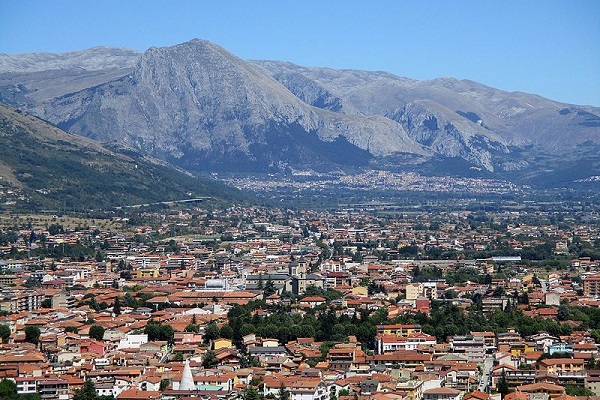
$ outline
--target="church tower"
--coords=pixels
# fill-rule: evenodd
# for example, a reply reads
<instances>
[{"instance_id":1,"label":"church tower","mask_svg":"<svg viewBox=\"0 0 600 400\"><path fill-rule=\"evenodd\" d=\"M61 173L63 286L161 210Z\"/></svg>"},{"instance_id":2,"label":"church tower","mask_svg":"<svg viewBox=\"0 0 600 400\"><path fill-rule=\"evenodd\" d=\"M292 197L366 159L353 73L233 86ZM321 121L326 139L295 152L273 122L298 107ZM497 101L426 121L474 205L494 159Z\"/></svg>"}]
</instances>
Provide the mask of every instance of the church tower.
<instances>
[{"instance_id":1,"label":"church tower","mask_svg":"<svg viewBox=\"0 0 600 400\"><path fill-rule=\"evenodd\" d=\"M189 362L189 360L185 361L184 369L182 375L182 377L179 384L179 390L194 390L196 389L194 381Z\"/></svg>"}]
</instances>

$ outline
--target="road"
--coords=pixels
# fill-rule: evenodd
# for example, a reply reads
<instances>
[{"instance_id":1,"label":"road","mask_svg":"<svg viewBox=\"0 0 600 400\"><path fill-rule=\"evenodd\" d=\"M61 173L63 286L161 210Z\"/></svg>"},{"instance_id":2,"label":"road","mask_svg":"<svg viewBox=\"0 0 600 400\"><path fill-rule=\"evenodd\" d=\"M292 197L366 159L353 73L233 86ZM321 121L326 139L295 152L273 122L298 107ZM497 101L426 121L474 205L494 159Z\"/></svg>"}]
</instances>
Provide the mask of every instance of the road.
<instances>
[{"instance_id":1,"label":"road","mask_svg":"<svg viewBox=\"0 0 600 400\"><path fill-rule=\"evenodd\" d=\"M485 392L489 392L489 386L491 382L491 372L493 367L494 361L494 355L486 354L483 366L481 379L478 388L479 391Z\"/></svg>"}]
</instances>

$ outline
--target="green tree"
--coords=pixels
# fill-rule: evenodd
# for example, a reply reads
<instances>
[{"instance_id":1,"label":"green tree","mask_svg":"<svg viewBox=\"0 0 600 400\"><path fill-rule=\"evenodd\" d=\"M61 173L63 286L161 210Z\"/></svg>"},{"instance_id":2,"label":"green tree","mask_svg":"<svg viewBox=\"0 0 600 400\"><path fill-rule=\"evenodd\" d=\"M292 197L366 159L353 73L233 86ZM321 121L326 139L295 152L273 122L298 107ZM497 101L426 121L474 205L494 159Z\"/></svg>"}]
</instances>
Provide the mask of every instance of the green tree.
<instances>
[{"instance_id":1,"label":"green tree","mask_svg":"<svg viewBox=\"0 0 600 400\"><path fill-rule=\"evenodd\" d=\"M280 400L290 400L291 398L289 390L286 387L282 382L281 384L278 393L277 399Z\"/></svg>"},{"instance_id":2,"label":"green tree","mask_svg":"<svg viewBox=\"0 0 600 400\"><path fill-rule=\"evenodd\" d=\"M245 400L260 400L260 396L258 390L254 388L250 387L246 387L242 393L242 399Z\"/></svg>"},{"instance_id":3,"label":"green tree","mask_svg":"<svg viewBox=\"0 0 600 400\"><path fill-rule=\"evenodd\" d=\"M105 332L105 330L102 326L98 325L92 325L89 330L89 334L90 338L93 338L97 340L102 340Z\"/></svg>"},{"instance_id":4,"label":"green tree","mask_svg":"<svg viewBox=\"0 0 600 400\"><path fill-rule=\"evenodd\" d=\"M64 330L65 332L78 333L78 328L75 326L66 326Z\"/></svg>"},{"instance_id":5,"label":"green tree","mask_svg":"<svg viewBox=\"0 0 600 400\"><path fill-rule=\"evenodd\" d=\"M123 300L124 301L124 305L127 307L133 308L136 307L137 303L133 296L128 292L126 293L125 294Z\"/></svg>"},{"instance_id":6,"label":"green tree","mask_svg":"<svg viewBox=\"0 0 600 400\"><path fill-rule=\"evenodd\" d=\"M232 327L229 325L223 325L221 329L220 330L220 336L224 338L231 339L233 338L233 334L234 334Z\"/></svg>"},{"instance_id":7,"label":"green tree","mask_svg":"<svg viewBox=\"0 0 600 400\"><path fill-rule=\"evenodd\" d=\"M263 298L265 298L275 293L276 291L276 289L274 283L271 279L270 276L264 287L263 296Z\"/></svg>"},{"instance_id":8,"label":"green tree","mask_svg":"<svg viewBox=\"0 0 600 400\"><path fill-rule=\"evenodd\" d=\"M504 399L504 398L509 392L508 384L506 378L506 373L502 372L501 378L498 382L497 387L497 391L501 394L501 398Z\"/></svg>"},{"instance_id":9,"label":"green tree","mask_svg":"<svg viewBox=\"0 0 600 400\"><path fill-rule=\"evenodd\" d=\"M92 380L88 379L85 382L82 388L75 391L74 395L73 400L97 400L99 397L96 392L95 385Z\"/></svg>"},{"instance_id":10,"label":"green tree","mask_svg":"<svg viewBox=\"0 0 600 400\"><path fill-rule=\"evenodd\" d=\"M163 391L170 385L171 381L171 380L166 378L161 380L159 388L160 391Z\"/></svg>"},{"instance_id":11,"label":"green tree","mask_svg":"<svg viewBox=\"0 0 600 400\"><path fill-rule=\"evenodd\" d=\"M120 302L118 297L115 297L115 299L113 305L113 313L118 316L119 315L121 314L121 307Z\"/></svg>"},{"instance_id":12,"label":"green tree","mask_svg":"<svg viewBox=\"0 0 600 400\"><path fill-rule=\"evenodd\" d=\"M171 345L174 341L174 332L173 328L169 325L163 325L154 321L150 321L144 329L144 333L148 335L148 340L153 341L159 340L162 341L166 341Z\"/></svg>"},{"instance_id":13,"label":"green tree","mask_svg":"<svg viewBox=\"0 0 600 400\"><path fill-rule=\"evenodd\" d=\"M2 324L1 326L0 324L0 338L2 338L2 342L5 343L7 343L9 338L11 334L11 332L10 328L6 325Z\"/></svg>"},{"instance_id":14,"label":"green tree","mask_svg":"<svg viewBox=\"0 0 600 400\"><path fill-rule=\"evenodd\" d=\"M56 223L54 223L48 227L48 231L50 234L51 235L56 235L60 233L64 232L64 230L63 226Z\"/></svg>"},{"instance_id":15,"label":"green tree","mask_svg":"<svg viewBox=\"0 0 600 400\"><path fill-rule=\"evenodd\" d=\"M0 399L9 399L13 398L17 396L17 388L16 383L11 380L7 379L3 379L0 383Z\"/></svg>"},{"instance_id":16,"label":"green tree","mask_svg":"<svg viewBox=\"0 0 600 400\"><path fill-rule=\"evenodd\" d=\"M204 336L204 341L208 343L220 337L220 331L217 325L213 322L208 325L205 329Z\"/></svg>"},{"instance_id":17,"label":"green tree","mask_svg":"<svg viewBox=\"0 0 600 400\"><path fill-rule=\"evenodd\" d=\"M566 386L565 384L565 391L566 395L573 396L594 396L594 392L593 392L589 389L585 387L574 385L567 384Z\"/></svg>"},{"instance_id":18,"label":"green tree","mask_svg":"<svg viewBox=\"0 0 600 400\"><path fill-rule=\"evenodd\" d=\"M210 369L216 367L219 363L219 361L217 357L215 352L211 350L207 350L204 354L203 361L203 367L207 369Z\"/></svg>"},{"instance_id":19,"label":"green tree","mask_svg":"<svg viewBox=\"0 0 600 400\"><path fill-rule=\"evenodd\" d=\"M200 328L199 327L198 325L194 324L189 324L185 327L184 331L187 332L191 332L198 333Z\"/></svg>"},{"instance_id":20,"label":"green tree","mask_svg":"<svg viewBox=\"0 0 600 400\"><path fill-rule=\"evenodd\" d=\"M39 342L39 338L41 333L40 328L36 326L27 326L25 329L25 341L29 342L30 343L36 344Z\"/></svg>"}]
</instances>

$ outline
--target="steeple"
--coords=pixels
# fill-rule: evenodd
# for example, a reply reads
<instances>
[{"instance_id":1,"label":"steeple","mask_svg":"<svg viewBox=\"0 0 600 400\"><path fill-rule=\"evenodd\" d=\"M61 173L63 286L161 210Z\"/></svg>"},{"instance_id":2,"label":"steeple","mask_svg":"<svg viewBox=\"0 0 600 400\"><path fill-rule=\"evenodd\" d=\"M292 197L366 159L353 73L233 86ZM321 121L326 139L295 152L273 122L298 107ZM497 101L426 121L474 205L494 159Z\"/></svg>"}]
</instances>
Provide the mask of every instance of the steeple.
<instances>
[{"instance_id":1,"label":"steeple","mask_svg":"<svg viewBox=\"0 0 600 400\"><path fill-rule=\"evenodd\" d=\"M184 371L183 369L182 377L179 384L179 390L193 390L195 389L195 385L194 381L189 362L189 360L186 360L184 366Z\"/></svg>"}]
</instances>

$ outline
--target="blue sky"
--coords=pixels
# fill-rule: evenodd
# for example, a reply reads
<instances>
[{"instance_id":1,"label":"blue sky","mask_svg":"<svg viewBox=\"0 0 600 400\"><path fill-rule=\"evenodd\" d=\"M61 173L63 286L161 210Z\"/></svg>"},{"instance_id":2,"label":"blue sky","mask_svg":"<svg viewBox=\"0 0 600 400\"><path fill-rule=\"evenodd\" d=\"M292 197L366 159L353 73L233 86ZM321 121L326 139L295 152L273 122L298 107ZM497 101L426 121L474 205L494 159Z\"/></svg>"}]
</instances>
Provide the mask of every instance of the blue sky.
<instances>
[{"instance_id":1,"label":"blue sky","mask_svg":"<svg viewBox=\"0 0 600 400\"><path fill-rule=\"evenodd\" d=\"M342 1L284 0L262 1L197 0L193 1L115 0L38 0L0 0L0 53L59 52L83 49L99 45L134 48L142 51L152 46L167 46L198 38L211 40L244 59L268 59L290 61L301 65L386 71L409 78L428 79L447 76L473 80L508 91L523 91L570 103L600 106L600 0L522 0L474 1L468 0Z\"/></svg>"}]
</instances>

